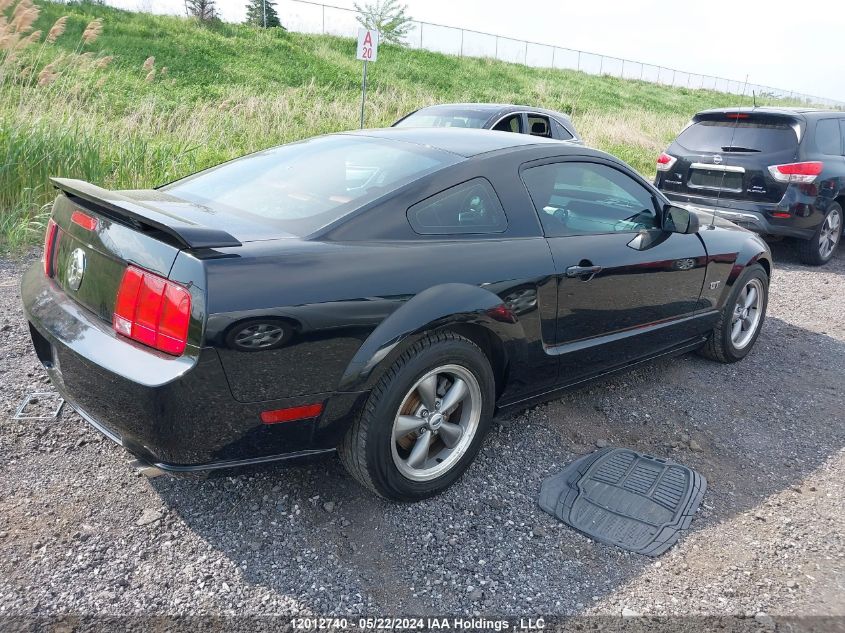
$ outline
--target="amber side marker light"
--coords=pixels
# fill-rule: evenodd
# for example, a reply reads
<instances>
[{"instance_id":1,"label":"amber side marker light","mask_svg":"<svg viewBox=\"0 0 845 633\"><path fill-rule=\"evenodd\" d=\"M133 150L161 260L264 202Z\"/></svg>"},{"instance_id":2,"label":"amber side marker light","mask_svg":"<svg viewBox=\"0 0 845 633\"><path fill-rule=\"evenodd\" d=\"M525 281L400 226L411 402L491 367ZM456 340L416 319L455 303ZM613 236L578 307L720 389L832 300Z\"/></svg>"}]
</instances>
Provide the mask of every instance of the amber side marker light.
<instances>
[{"instance_id":1,"label":"amber side marker light","mask_svg":"<svg viewBox=\"0 0 845 633\"><path fill-rule=\"evenodd\" d=\"M318 417L323 409L322 403L311 404L282 409L265 411L260 414L261 421L265 424L273 424L300 420Z\"/></svg>"}]
</instances>

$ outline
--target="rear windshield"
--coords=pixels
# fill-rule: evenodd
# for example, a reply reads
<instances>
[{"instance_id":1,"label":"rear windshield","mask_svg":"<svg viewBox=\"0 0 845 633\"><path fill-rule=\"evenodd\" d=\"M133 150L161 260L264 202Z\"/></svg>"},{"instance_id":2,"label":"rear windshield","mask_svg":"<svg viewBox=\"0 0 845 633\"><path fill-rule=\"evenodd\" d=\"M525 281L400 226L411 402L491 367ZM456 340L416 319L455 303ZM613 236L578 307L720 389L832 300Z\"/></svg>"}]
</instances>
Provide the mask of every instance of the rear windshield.
<instances>
[{"instance_id":1,"label":"rear windshield","mask_svg":"<svg viewBox=\"0 0 845 633\"><path fill-rule=\"evenodd\" d=\"M732 121L700 121L685 129L675 141L689 151L713 153L732 152L771 153L794 149L798 143L796 133L788 122Z\"/></svg>"},{"instance_id":2,"label":"rear windshield","mask_svg":"<svg viewBox=\"0 0 845 633\"><path fill-rule=\"evenodd\" d=\"M275 226L295 236L304 236L334 221L348 213L426 174L459 161L460 157L444 152L412 144L376 138L347 135L335 135L315 138L266 150L218 166L163 187L169 194L204 206L215 212L242 216L247 219L272 222Z\"/></svg>"},{"instance_id":3,"label":"rear windshield","mask_svg":"<svg viewBox=\"0 0 845 633\"><path fill-rule=\"evenodd\" d=\"M396 123L394 127L450 127L473 128L483 128L485 124L490 118L490 113L469 109L440 109L434 110L422 110L414 113Z\"/></svg>"}]
</instances>

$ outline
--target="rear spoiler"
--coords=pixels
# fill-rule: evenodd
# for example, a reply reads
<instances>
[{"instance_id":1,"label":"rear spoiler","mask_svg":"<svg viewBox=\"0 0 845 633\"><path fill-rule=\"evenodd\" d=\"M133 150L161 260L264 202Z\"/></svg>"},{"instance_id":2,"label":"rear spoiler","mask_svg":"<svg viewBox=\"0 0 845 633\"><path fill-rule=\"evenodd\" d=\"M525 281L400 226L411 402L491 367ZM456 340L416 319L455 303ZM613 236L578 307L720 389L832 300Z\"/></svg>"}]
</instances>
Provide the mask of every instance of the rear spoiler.
<instances>
[{"instance_id":1,"label":"rear spoiler","mask_svg":"<svg viewBox=\"0 0 845 633\"><path fill-rule=\"evenodd\" d=\"M227 232L218 229L206 227L194 222L173 215L151 205L140 202L115 191L107 190L81 180L62 178L50 178L55 187L71 197L83 200L94 206L91 210L103 212L107 216L116 216L165 233L185 248L192 249L242 246L241 242Z\"/></svg>"},{"instance_id":2,"label":"rear spoiler","mask_svg":"<svg viewBox=\"0 0 845 633\"><path fill-rule=\"evenodd\" d=\"M735 109L710 110L697 113L693 118L693 122L708 121L786 121L791 124L800 122L804 119L799 114L787 111L775 111L740 107Z\"/></svg>"}]
</instances>

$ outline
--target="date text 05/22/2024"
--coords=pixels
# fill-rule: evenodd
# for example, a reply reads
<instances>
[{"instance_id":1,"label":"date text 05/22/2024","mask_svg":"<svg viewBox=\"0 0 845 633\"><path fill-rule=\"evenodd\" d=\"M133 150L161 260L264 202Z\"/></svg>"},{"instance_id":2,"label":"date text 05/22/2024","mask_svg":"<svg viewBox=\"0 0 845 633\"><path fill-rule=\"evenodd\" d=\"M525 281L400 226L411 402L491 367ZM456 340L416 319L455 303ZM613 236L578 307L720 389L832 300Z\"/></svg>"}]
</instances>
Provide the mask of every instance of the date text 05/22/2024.
<instances>
[{"instance_id":1,"label":"date text 05/22/2024","mask_svg":"<svg viewBox=\"0 0 845 633\"><path fill-rule=\"evenodd\" d=\"M441 630L470 631L505 631L509 630L526 631L537 631L546 629L544 618L492 619L477 617L472 618L452 617L404 617L400 618L382 617L340 618L298 617L291 620L292 629L305 631L334 630L379 630L418 631Z\"/></svg>"}]
</instances>

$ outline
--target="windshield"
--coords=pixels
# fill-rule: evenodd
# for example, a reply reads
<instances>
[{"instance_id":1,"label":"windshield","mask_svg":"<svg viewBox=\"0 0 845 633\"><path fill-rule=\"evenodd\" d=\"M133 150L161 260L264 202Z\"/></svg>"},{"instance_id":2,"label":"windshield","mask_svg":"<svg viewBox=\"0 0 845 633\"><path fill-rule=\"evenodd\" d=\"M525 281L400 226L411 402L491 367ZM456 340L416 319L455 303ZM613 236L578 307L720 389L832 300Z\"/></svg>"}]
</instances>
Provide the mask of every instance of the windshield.
<instances>
[{"instance_id":1,"label":"windshield","mask_svg":"<svg viewBox=\"0 0 845 633\"><path fill-rule=\"evenodd\" d=\"M685 129L677 139L677 143L690 151L709 153L736 152L754 152L771 153L794 149L798 143L796 133L788 122L732 121L701 121Z\"/></svg>"},{"instance_id":2,"label":"windshield","mask_svg":"<svg viewBox=\"0 0 845 633\"><path fill-rule=\"evenodd\" d=\"M376 138L347 135L335 135L315 138L262 151L221 165L168 185L162 189L172 195L206 207L213 212L240 215L251 220L266 220L290 234L304 236L387 193L424 175L461 160L458 156L412 144Z\"/></svg>"},{"instance_id":3,"label":"windshield","mask_svg":"<svg viewBox=\"0 0 845 633\"><path fill-rule=\"evenodd\" d=\"M396 123L394 127L451 127L474 128L483 128L485 124L490 118L489 113L471 109L452 109L438 108L436 109L424 109L416 112Z\"/></svg>"}]
</instances>

